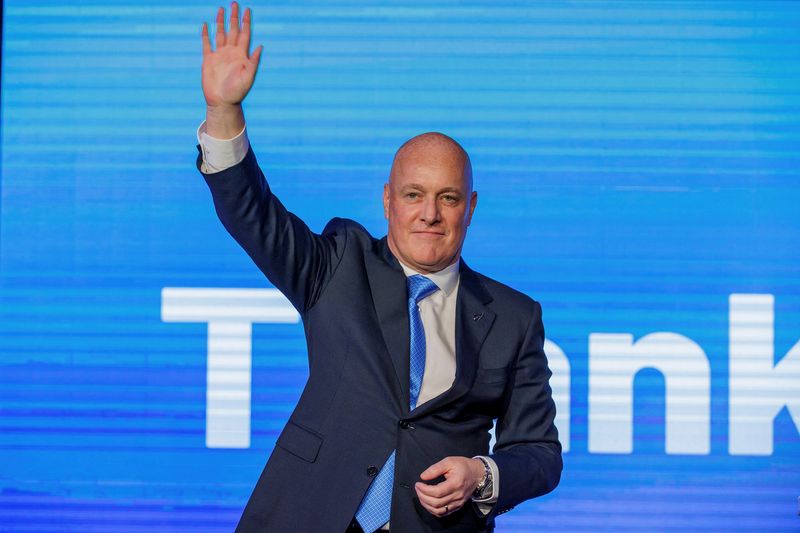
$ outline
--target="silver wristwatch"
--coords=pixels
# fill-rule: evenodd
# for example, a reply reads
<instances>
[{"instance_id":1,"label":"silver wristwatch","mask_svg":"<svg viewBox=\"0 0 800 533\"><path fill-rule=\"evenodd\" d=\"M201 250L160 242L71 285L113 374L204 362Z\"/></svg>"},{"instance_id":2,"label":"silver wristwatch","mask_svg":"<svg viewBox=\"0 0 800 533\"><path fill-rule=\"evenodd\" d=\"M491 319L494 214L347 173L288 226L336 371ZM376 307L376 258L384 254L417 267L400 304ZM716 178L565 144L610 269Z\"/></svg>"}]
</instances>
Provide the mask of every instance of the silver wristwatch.
<instances>
[{"instance_id":1,"label":"silver wristwatch","mask_svg":"<svg viewBox=\"0 0 800 533\"><path fill-rule=\"evenodd\" d=\"M473 494L473 498L479 499L488 497L491 494L493 486L492 473L491 469L487 461L481 457L475 457L483 463L484 467L484 476L478 484Z\"/></svg>"}]
</instances>

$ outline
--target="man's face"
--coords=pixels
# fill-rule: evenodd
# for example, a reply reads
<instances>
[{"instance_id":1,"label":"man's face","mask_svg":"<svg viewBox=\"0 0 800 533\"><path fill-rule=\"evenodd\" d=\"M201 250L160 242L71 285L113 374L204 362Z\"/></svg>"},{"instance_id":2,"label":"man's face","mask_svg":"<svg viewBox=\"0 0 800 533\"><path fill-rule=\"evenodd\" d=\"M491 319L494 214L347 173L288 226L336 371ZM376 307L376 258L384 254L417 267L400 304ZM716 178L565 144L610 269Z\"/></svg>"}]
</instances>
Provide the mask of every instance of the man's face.
<instances>
[{"instance_id":1,"label":"man's face","mask_svg":"<svg viewBox=\"0 0 800 533\"><path fill-rule=\"evenodd\" d=\"M468 226L477 202L477 193L471 190L471 171L466 156L460 149L443 142L429 142L402 148L395 159L389 181L384 188L384 212L388 222L388 244L393 254L405 264L424 274L438 271L454 263L459 257Z\"/></svg>"}]
</instances>

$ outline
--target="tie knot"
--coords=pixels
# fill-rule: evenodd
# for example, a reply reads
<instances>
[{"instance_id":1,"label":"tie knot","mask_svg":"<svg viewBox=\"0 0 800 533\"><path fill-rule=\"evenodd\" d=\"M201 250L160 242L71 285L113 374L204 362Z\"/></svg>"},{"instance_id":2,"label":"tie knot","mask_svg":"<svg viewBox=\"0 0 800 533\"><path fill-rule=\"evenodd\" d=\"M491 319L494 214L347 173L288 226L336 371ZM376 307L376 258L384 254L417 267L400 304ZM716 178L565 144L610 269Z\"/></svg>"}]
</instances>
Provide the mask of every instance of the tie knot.
<instances>
[{"instance_id":1,"label":"tie knot","mask_svg":"<svg viewBox=\"0 0 800 533\"><path fill-rule=\"evenodd\" d=\"M418 274L407 277L408 295L410 300L417 302L439 289L438 286L430 279L424 276Z\"/></svg>"}]
</instances>

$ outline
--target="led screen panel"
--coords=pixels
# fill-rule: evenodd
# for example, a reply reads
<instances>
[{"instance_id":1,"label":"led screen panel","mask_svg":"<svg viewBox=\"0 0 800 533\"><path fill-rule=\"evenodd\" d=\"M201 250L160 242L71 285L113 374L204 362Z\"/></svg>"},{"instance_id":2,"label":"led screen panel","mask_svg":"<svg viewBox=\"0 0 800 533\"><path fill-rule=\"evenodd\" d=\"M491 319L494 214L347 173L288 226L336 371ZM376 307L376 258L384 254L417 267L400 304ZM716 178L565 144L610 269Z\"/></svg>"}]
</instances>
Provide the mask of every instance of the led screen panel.
<instances>
[{"instance_id":1,"label":"led screen panel","mask_svg":"<svg viewBox=\"0 0 800 533\"><path fill-rule=\"evenodd\" d=\"M266 45L256 84L246 103L249 139L272 186L284 204L319 232L334 215L356 219L378 237L386 232L380 198L394 151L405 139L425 131L442 131L458 139L471 154L479 200L463 256L470 266L541 301L566 469L557 491L498 517L497 531L645 531L680 528L695 531L775 531L797 529L800 488L800 174L800 5L792 2L448 2L419 4L391 2L254 3L255 43ZM0 530L231 531L308 377L305 342L299 318L221 227L196 164L196 132L205 110L199 85L201 21L212 19L215 6L174 2L7 2L3 9L0 264ZM232 342L252 368L235 393L246 408L233 414L215 409L208 390L216 375L209 362L220 342Z\"/></svg>"}]
</instances>

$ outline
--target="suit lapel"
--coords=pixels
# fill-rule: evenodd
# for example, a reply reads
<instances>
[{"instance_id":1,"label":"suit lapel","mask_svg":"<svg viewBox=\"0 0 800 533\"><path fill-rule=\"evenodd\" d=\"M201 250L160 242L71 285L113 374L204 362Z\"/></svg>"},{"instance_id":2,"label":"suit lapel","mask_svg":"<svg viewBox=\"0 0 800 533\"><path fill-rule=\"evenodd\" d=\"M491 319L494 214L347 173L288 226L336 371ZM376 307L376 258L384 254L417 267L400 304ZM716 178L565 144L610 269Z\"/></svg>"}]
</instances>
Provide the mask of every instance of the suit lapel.
<instances>
[{"instance_id":1,"label":"suit lapel","mask_svg":"<svg viewBox=\"0 0 800 533\"><path fill-rule=\"evenodd\" d=\"M497 315L486 305L493 299L484 288L478 277L462 260L460 266L460 279L457 299L455 332L456 346L456 375L452 387L436 397L421 405L412 412L411 418L421 416L437 408L457 400L469 391L473 384L477 370L480 349ZM408 347L408 340L406 340L406 350ZM406 328L408 323L406 316Z\"/></svg>"},{"instance_id":2,"label":"suit lapel","mask_svg":"<svg viewBox=\"0 0 800 533\"><path fill-rule=\"evenodd\" d=\"M373 301L380 327L394 370L401 393L402 406L409 406L409 346L410 342L408 312L406 303L407 297L406 277L399 263L390 252L385 237L377 243L378 256L368 256L366 267Z\"/></svg>"},{"instance_id":3,"label":"suit lapel","mask_svg":"<svg viewBox=\"0 0 800 533\"><path fill-rule=\"evenodd\" d=\"M390 252L385 237L378 242L378 256L368 256L366 267L373 301L383 338L389 354L402 398L402 406L409 406L409 320L406 302L407 298L406 277L398 261ZM453 385L443 393L419 406L411 413L411 417L421 416L437 408L457 400L469 391L473 384L477 370L480 349L497 315L487 305L492 299L477 276L462 259L460 265L460 277L456 308L455 332L456 346L456 374Z\"/></svg>"}]
</instances>

